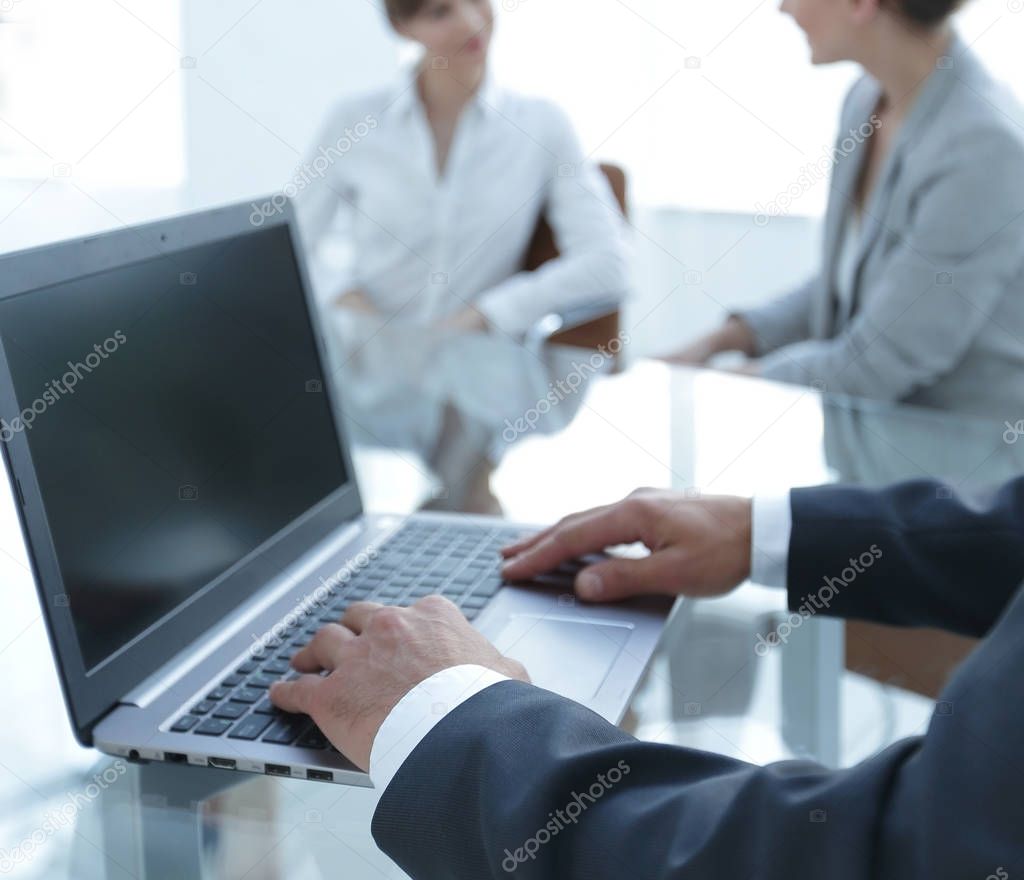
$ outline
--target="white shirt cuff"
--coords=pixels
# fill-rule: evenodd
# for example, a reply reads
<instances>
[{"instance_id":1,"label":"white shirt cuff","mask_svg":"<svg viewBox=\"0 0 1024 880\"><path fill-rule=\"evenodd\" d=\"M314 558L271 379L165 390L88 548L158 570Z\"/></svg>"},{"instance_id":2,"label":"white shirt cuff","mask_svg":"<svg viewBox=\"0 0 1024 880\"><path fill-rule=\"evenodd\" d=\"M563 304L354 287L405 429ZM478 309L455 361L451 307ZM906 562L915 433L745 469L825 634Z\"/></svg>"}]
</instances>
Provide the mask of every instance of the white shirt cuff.
<instances>
[{"instance_id":1,"label":"white shirt cuff","mask_svg":"<svg viewBox=\"0 0 1024 880\"><path fill-rule=\"evenodd\" d=\"M751 580L765 586L786 587L789 546L792 527L792 516L789 493L782 496L754 496L752 508L752 563Z\"/></svg>"},{"instance_id":2,"label":"white shirt cuff","mask_svg":"<svg viewBox=\"0 0 1024 880\"><path fill-rule=\"evenodd\" d=\"M389 713L378 731L371 749L369 774L374 787L383 792L414 749L444 717L474 695L508 677L482 666L467 664L448 668L434 674L410 690Z\"/></svg>"}]
</instances>

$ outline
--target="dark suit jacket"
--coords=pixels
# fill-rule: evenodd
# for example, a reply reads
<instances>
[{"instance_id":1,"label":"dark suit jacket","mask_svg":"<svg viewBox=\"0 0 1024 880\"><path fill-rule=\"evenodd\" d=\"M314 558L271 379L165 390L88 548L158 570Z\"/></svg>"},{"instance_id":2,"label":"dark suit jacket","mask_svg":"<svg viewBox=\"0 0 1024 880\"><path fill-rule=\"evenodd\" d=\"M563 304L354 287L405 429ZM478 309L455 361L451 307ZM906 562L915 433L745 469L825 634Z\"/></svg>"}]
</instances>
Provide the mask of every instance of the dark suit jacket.
<instances>
[{"instance_id":1,"label":"dark suit jacket","mask_svg":"<svg viewBox=\"0 0 1024 880\"><path fill-rule=\"evenodd\" d=\"M938 626L986 638L955 675L940 700L926 735L900 742L853 768L833 771L802 761L760 767L696 750L637 741L578 704L522 682L501 682L473 697L441 721L411 754L383 795L372 823L377 844L414 878L706 878L806 878L1010 880L1024 872L1024 594L1024 479L1018 479L984 501L949 498L939 485L921 480L880 492L851 488L819 488L793 491L789 575L791 608L875 543L882 558L833 598L829 613L890 623Z\"/></svg>"}]
</instances>

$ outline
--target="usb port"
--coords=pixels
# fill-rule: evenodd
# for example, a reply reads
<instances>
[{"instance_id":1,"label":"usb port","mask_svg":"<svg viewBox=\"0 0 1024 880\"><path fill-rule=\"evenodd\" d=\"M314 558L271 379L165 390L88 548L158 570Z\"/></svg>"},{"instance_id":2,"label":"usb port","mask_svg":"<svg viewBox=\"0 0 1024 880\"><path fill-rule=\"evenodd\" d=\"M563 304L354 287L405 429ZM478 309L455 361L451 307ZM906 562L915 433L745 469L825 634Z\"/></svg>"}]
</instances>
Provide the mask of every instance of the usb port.
<instances>
[{"instance_id":1,"label":"usb port","mask_svg":"<svg viewBox=\"0 0 1024 880\"><path fill-rule=\"evenodd\" d=\"M331 771L315 770L311 769L307 771L307 778L311 780L333 782L333 774Z\"/></svg>"},{"instance_id":2,"label":"usb port","mask_svg":"<svg viewBox=\"0 0 1024 880\"><path fill-rule=\"evenodd\" d=\"M271 764L265 764L265 774L279 776L291 776L290 766L285 765Z\"/></svg>"},{"instance_id":3,"label":"usb port","mask_svg":"<svg viewBox=\"0 0 1024 880\"><path fill-rule=\"evenodd\" d=\"M181 753L165 752L164 755L164 760L168 762L177 763L183 763L187 761L187 756Z\"/></svg>"},{"instance_id":4,"label":"usb port","mask_svg":"<svg viewBox=\"0 0 1024 880\"><path fill-rule=\"evenodd\" d=\"M224 769L235 769L236 765L235 759L222 758L216 757L208 757L208 766Z\"/></svg>"}]
</instances>

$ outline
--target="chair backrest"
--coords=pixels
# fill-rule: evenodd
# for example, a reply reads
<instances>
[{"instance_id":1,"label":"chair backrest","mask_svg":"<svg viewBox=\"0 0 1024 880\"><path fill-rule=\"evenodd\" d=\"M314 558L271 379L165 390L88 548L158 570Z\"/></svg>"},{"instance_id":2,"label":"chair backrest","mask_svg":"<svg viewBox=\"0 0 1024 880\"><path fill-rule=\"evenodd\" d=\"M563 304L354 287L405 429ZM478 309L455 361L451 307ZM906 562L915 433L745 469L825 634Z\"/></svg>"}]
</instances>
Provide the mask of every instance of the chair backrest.
<instances>
[{"instance_id":1,"label":"chair backrest","mask_svg":"<svg viewBox=\"0 0 1024 880\"><path fill-rule=\"evenodd\" d=\"M559 252L555 243L553 232L543 214L537 225L534 235L528 248L524 268L529 271L535 270L546 262L557 257ZM627 209L627 184L625 172L620 167L610 164L600 164L600 169L607 178L624 216L628 216Z\"/></svg>"},{"instance_id":2,"label":"chair backrest","mask_svg":"<svg viewBox=\"0 0 1024 880\"><path fill-rule=\"evenodd\" d=\"M608 345L610 341L618 336L620 331L620 316L618 308L583 323L569 327L552 335L548 342L558 345L571 346L595 350ZM524 268L529 271L533 271L546 262L557 257L559 253L551 227L542 214L527 252ZM600 169L607 178L624 216L628 216L627 203L627 184L625 172L620 167L609 164L600 164ZM595 210L603 209L595 205ZM618 356L615 360L618 369Z\"/></svg>"}]
</instances>

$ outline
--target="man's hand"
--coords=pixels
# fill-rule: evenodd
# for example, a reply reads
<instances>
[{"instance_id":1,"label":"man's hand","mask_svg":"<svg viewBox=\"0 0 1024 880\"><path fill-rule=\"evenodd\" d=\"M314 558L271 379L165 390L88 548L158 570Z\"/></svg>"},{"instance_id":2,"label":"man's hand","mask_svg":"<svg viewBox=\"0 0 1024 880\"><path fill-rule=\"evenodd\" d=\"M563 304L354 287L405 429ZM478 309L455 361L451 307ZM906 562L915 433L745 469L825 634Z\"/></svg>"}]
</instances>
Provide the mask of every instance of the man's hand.
<instances>
[{"instance_id":1,"label":"man's hand","mask_svg":"<svg viewBox=\"0 0 1024 880\"><path fill-rule=\"evenodd\" d=\"M275 683L270 690L271 701L287 712L308 714L330 741L358 767L368 769L371 748L377 732L391 710L411 689L438 671L457 665L474 664L487 667L511 678L530 681L522 664L501 655L483 636L472 627L453 603L439 596L428 596L406 609L365 602L353 603L338 624L327 624L318 631L310 643L292 657L292 666L305 674L291 681ZM327 676L316 674L325 669Z\"/></svg>"},{"instance_id":2,"label":"man's hand","mask_svg":"<svg viewBox=\"0 0 1024 880\"><path fill-rule=\"evenodd\" d=\"M568 516L547 530L503 549L505 578L524 581L555 568L565 562L615 545L642 542L652 553L641 559L612 558L583 568L575 579L576 592L583 598L594 601L616 600L642 594L682 594L690 596L710 596L726 593L749 576L751 564L752 505L748 499L720 496L689 500L681 492L641 488L619 503Z\"/></svg>"}]
</instances>

